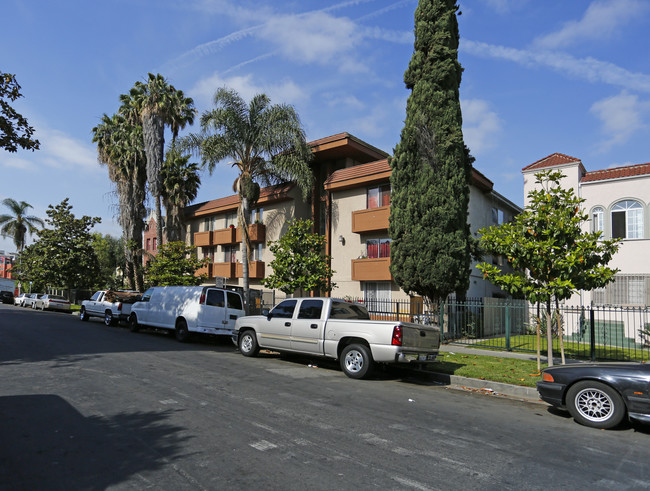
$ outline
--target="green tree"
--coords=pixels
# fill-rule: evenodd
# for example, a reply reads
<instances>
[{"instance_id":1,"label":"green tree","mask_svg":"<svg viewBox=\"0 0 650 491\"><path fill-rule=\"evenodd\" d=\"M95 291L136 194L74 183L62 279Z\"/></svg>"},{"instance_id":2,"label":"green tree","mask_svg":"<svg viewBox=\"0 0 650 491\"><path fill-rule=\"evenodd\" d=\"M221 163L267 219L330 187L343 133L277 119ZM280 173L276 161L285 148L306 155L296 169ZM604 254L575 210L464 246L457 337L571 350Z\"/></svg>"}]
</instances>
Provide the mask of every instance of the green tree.
<instances>
[{"instance_id":1,"label":"green tree","mask_svg":"<svg viewBox=\"0 0 650 491\"><path fill-rule=\"evenodd\" d=\"M456 13L458 8L454 0L421 0L415 12L415 37L414 52L404 76L406 87L412 91L408 98L405 124L391 163L391 181L392 189L389 233L392 239L391 250L391 274L403 290L421 295L429 302L437 303L453 292L463 297L469 286L470 264L475 245L467 220L472 157L463 140L459 91L462 69L457 59L459 37Z\"/></svg>"},{"instance_id":2,"label":"green tree","mask_svg":"<svg viewBox=\"0 0 650 491\"><path fill-rule=\"evenodd\" d=\"M155 203L154 210L154 216L157 226L157 240L159 244L163 244L163 233L161 204L163 192L163 185L161 173L164 157L164 131L167 124L172 130L174 140L179 130L188 124L193 124L195 112L193 100L184 96L183 91L177 91L162 75L149 73L146 82L136 82L128 95L121 95L121 101L131 107L142 125L144 146L147 163L147 180L149 184L149 189Z\"/></svg>"},{"instance_id":3,"label":"green tree","mask_svg":"<svg viewBox=\"0 0 650 491\"><path fill-rule=\"evenodd\" d=\"M141 126L129 111L131 106L124 100L119 113L110 117L104 114L99 124L92 129L93 141L97 146L99 164L107 165L109 177L115 185L118 198L118 219L123 231L123 242L125 261L125 275L128 279L130 288L142 291L143 287L142 266L142 239L146 209L144 204L146 196L146 163Z\"/></svg>"},{"instance_id":4,"label":"green tree","mask_svg":"<svg viewBox=\"0 0 650 491\"><path fill-rule=\"evenodd\" d=\"M27 119L17 112L9 103L14 101L22 96L20 92L21 87L13 74L5 73L0 72L0 147L10 152L16 152L19 147L28 150L32 150L39 149L41 143L37 140L32 138L34 131L33 127L29 126Z\"/></svg>"},{"instance_id":5,"label":"green tree","mask_svg":"<svg viewBox=\"0 0 650 491\"><path fill-rule=\"evenodd\" d=\"M183 241L165 243L160 247L156 256L153 256L145 272L145 279L148 286L196 285L200 285L204 278L200 276L195 276L196 271L208 261L197 259L196 250L195 246L187 246Z\"/></svg>"},{"instance_id":6,"label":"green tree","mask_svg":"<svg viewBox=\"0 0 650 491\"><path fill-rule=\"evenodd\" d=\"M28 281L37 281L49 286L63 287L67 289L78 288L85 288L93 286L100 272L98 259L93 248L93 242L90 229L102 220L98 217L84 216L78 219L72 212L72 207L65 198L60 204L55 206L49 205L46 212L48 216L47 223L51 228L46 228L37 232L38 240L33 244L25 249L25 254L21 254L21 259L18 266L18 278L24 283Z\"/></svg>"},{"instance_id":7,"label":"green tree","mask_svg":"<svg viewBox=\"0 0 650 491\"><path fill-rule=\"evenodd\" d=\"M163 201L166 211L166 224L165 228L166 242L171 242L184 240L183 227L183 209L196 198L200 184L199 165L195 163L189 163L190 155L182 155L176 147L172 146L168 151L161 171L162 175L162 193Z\"/></svg>"},{"instance_id":8,"label":"green tree","mask_svg":"<svg viewBox=\"0 0 650 491\"><path fill-rule=\"evenodd\" d=\"M38 230L36 226L44 227L44 221L38 217L25 214L28 208L32 208L31 205L23 201L19 202L10 198L5 198L2 202L10 211L10 213L0 215L0 234L5 237L11 237L18 252L22 251L25 245L26 233L31 235Z\"/></svg>"},{"instance_id":9,"label":"green tree","mask_svg":"<svg viewBox=\"0 0 650 491\"><path fill-rule=\"evenodd\" d=\"M532 302L544 304L546 308L548 357L549 365L553 365L552 326L552 302L568 299L579 290L589 290L602 287L612 281L617 270L606 267L618 249L620 239L600 240L602 232L583 232L582 225L589 217L580 207L585 200L575 195L573 189L565 190L559 184L564 175L559 171L545 171L536 174L536 182L540 187L528 193L529 205L510 222L480 230L482 247L489 253L504 256L515 272L505 273L497 266L483 262L477 266L489 281L514 295L520 295Z\"/></svg>"},{"instance_id":10,"label":"green tree","mask_svg":"<svg viewBox=\"0 0 650 491\"><path fill-rule=\"evenodd\" d=\"M214 95L215 109L203 113L200 118L202 133L192 134L183 139L182 146L199 153L204 166L212 173L218 163L226 159L231 159L230 165L237 168L238 174L232 189L239 194L238 223L242 230L243 284L246 309L250 303L248 261L251 249L248 228L249 210L259 197L260 185L291 180L296 181L306 198L311 189L313 178L309 163L312 157L311 149L307 143L300 119L292 106L283 104L273 105L265 94L258 94L247 104L235 90L220 87Z\"/></svg>"},{"instance_id":11,"label":"green tree","mask_svg":"<svg viewBox=\"0 0 650 491\"><path fill-rule=\"evenodd\" d=\"M95 284L96 288L103 288L118 289L123 287L123 279L122 275L125 269L125 261L123 240L115 238L107 234L92 233L92 245L99 262L100 274Z\"/></svg>"},{"instance_id":12,"label":"green tree","mask_svg":"<svg viewBox=\"0 0 650 491\"><path fill-rule=\"evenodd\" d=\"M274 259L269 263L274 272L264 279L263 283L267 288L278 289L287 294L291 294L298 290L307 291L331 291L336 285L330 281L334 272L330 266L330 257L323 254L326 241L325 237L311 232L313 225L312 221L297 219L289 223L288 231L277 241L270 242L269 249L274 255Z\"/></svg>"}]
</instances>

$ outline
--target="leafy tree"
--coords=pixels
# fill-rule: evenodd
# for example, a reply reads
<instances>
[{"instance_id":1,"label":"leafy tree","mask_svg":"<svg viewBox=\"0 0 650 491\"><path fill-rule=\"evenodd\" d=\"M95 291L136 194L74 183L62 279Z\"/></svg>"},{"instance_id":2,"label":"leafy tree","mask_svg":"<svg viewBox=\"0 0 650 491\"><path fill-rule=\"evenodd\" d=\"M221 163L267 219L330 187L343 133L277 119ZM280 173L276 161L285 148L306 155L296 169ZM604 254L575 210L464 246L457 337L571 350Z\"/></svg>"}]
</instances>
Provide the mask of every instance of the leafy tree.
<instances>
[{"instance_id":1,"label":"leafy tree","mask_svg":"<svg viewBox=\"0 0 650 491\"><path fill-rule=\"evenodd\" d=\"M404 76L406 87L412 91L408 99L405 124L391 163L391 179L392 189L389 233L392 239L391 250L391 274L403 290L421 295L429 302L437 303L453 292L463 297L469 286L471 256L476 248L467 220L472 157L463 140L459 91L462 69L457 59L459 36L456 15L458 8L454 0L421 0L415 12L415 37L414 52Z\"/></svg>"},{"instance_id":2,"label":"leafy tree","mask_svg":"<svg viewBox=\"0 0 650 491\"><path fill-rule=\"evenodd\" d=\"M109 178L115 184L118 198L118 219L123 231L123 242L125 261L125 275L128 279L130 288L142 291L143 287L142 266L142 239L146 209L144 204L146 196L146 158L144 152L142 129L137 120L129 112L130 105L124 101L119 113L110 117L104 114L99 124L92 129L93 143L97 143L98 161L108 167Z\"/></svg>"},{"instance_id":3,"label":"leafy tree","mask_svg":"<svg viewBox=\"0 0 650 491\"><path fill-rule=\"evenodd\" d=\"M10 214L4 214L0 215L0 234L5 237L11 237L18 252L22 251L25 245L25 239L27 232L31 235L38 230L35 225L44 226L43 220L35 216L26 215L27 209L33 207L24 201L18 202L10 198L6 198L1 202L10 210Z\"/></svg>"},{"instance_id":4,"label":"leafy tree","mask_svg":"<svg viewBox=\"0 0 650 491\"><path fill-rule=\"evenodd\" d=\"M28 150L40 149L40 142L32 138L35 130L28 123L27 119L17 112L9 103L14 101L22 96L20 92L21 87L16 80L15 75L0 72L0 148L3 148L10 152L16 152L19 147Z\"/></svg>"},{"instance_id":5,"label":"leafy tree","mask_svg":"<svg viewBox=\"0 0 650 491\"><path fill-rule=\"evenodd\" d=\"M206 260L197 260L196 247L186 245L183 241L165 243L160 247L156 256L153 256L145 273L145 279L148 286L194 285L199 285L205 277L195 276L196 271L206 263Z\"/></svg>"},{"instance_id":6,"label":"leafy tree","mask_svg":"<svg viewBox=\"0 0 650 491\"><path fill-rule=\"evenodd\" d=\"M147 163L147 180L149 184L149 189L155 201L154 216L157 226L157 240L159 244L163 244L163 235L161 204L163 192L163 185L161 173L164 156L164 134L165 126L171 126L174 141L179 131L188 124L193 124L195 112L193 100L185 96L183 92L176 89L162 75L149 73L146 82L137 82L127 95L121 95L122 103L130 108L142 125L144 146Z\"/></svg>"},{"instance_id":7,"label":"leafy tree","mask_svg":"<svg viewBox=\"0 0 650 491\"><path fill-rule=\"evenodd\" d=\"M46 228L37 232L39 238L35 243L25 248L18 266L18 279L24 283L29 280L51 286L63 287L68 289L77 288L87 288L93 286L100 272L99 263L93 247L93 242L90 229L102 220L98 217L91 217L87 216L77 219L72 212L72 207L65 198L60 204L55 206L49 205L46 212L48 216L47 223L52 228Z\"/></svg>"},{"instance_id":8,"label":"leafy tree","mask_svg":"<svg viewBox=\"0 0 650 491\"><path fill-rule=\"evenodd\" d=\"M214 95L215 109L203 113L200 118L202 133L192 134L183 139L182 146L200 154L202 163L212 173L218 163L226 159L232 159L231 165L237 168L239 173L233 185L233 190L239 194L238 223L242 230L243 286L246 307L250 304L248 261L251 249L248 228L249 210L259 197L260 181L263 185L290 180L296 181L306 198L311 189L313 178L309 164L312 154L299 118L293 107L285 104L273 105L265 94L258 94L247 104L235 90L220 87Z\"/></svg>"},{"instance_id":9,"label":"leafy tree","mask_svg":"<svg viewBox=\"0 0 650 491\"><path fill-rule=\"evenodd\" d=\"M549 365L553 364L551 301L568 299L579 290L589 290L604 286L613 280L617 270L606 267L618 249L620 239L600 240L602 232L583 232L582 225L589 217L581 208L584 199L575 195L573 189L566 190L559 187L563 174L559 171L545 171L536 174L536 182L540 187L528 193L529 205L510 222L480 230L482 246L487 252L504 256L513 269L513 273L504 273L499 267L484 262L477 266L489 281L514 295L520 295L532 302L543 303L546 307L548 357Z\"/></svg>"},{"instance_id":10,"label":"leafy tree","mask_svg":"<svg viewBox=\"0 0 650 491\"><path fill-rule=\"evenodd\" d=\"M196 198L200 184L199 165L195 163L189 163L190 156L183 154L173 145L168 151L161 171L162 175L162 196L167 215L165 228L166 242L171 242L184 240L182 219L183 209Z\"/></svg>"},{"instance_id":11,"label":"leafy tree","mask_svg":"<svg viewBox=\"0 0 650 491\"><path fill-rule=\"evenodd\" d=\"M122 276L119 272L123 272L125 268L125 261L123 240L115 238L107 234L102 236L99 232L92 234L92 244L99 263L100 270L100 274L95 284L96 287L101 288L119 289L123 287L123 280Z\"/></svg>"},{"instance_id":12,"label":"leafy tree","mask_svg":"<svg viewBox=\"0 0 650 491\"><path fill-rule=\"evenodd\" d=\"M263 283L267 288L278 289L287 294L293 293L297 290L310 291L331 291L336 285L331 282L333 272L329 263L330 257L323 254L326 241L325 237L311 232L313 225L312 221L297 219L290 223L287 232L277 241L270 242L269 250L274 254L274 258L270 264L274 272L264 279Z\"/></svg>"}]
</instances>

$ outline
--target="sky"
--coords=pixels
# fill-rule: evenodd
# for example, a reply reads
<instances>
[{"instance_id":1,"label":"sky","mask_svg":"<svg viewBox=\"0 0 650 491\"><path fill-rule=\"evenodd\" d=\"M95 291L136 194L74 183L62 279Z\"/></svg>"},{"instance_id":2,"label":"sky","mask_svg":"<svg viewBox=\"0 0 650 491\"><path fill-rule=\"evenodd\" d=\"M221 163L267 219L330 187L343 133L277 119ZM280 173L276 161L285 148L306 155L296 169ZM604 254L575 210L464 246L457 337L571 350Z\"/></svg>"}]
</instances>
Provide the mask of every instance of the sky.
<instances>
[{"instance_id":1,"label":"sky","mask_svg":"<svg viewBox=\"0 0 650 491\"><path fill-rule=\"evenodd\" d=\"M273 103L293 104L311 141L345 131L391 154L403 128L408 92L402 78L413 52L415 0L357 0L334 2L302 0L104 0L96 3L85 0L5 0L2 7L3 41L0 45L0 71L15 74L24 96L11 105L30 121L41 144L40 150L10 153L0 149L0 200L8 197L32 204L31 214L45 219L47 207L68 198L75 214L102 217L94 231L119 237L122 233L116 222L116 196L106 168L99 165L91 131L104 114L111 115L118 111L119 97L149 73L161 73L170 83L194 99L199 114L211 109L213 92L224 86L237 90L246 100L265 92ZM464 139L476 161L473 166L494 182L496 192L523 207L523 167L557 151L582 160L588 171L650 162L650 0L467 0L459 2L460 62L464 69L460 90ZM233 170L226 161L211 173L203 172L197 203L232 194ZM0 250L15 251L12 240L0 237ZM198 121L182 133L199 130Z\"/></svg>"}]
</instances>

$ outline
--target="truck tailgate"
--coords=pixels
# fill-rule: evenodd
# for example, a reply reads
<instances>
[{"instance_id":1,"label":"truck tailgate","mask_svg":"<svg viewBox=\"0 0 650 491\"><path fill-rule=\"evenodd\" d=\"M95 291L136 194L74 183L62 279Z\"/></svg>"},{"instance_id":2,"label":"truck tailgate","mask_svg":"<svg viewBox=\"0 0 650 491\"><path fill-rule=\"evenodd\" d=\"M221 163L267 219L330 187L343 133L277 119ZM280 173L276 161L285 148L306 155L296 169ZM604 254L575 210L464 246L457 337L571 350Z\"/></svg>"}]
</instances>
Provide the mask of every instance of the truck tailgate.
<instances>
[{"instance_id":1,"label":"truck tailgate","mask_svg":"<svg viewBox=\"0 0 650 491\"><path fill-rule=\"evenodd\" d=\"M440 330L438 327L402 322L402 346L405 348L414 348L432 350L430 349L438 350L441 341Z\"/></svg>"}]
</instances>

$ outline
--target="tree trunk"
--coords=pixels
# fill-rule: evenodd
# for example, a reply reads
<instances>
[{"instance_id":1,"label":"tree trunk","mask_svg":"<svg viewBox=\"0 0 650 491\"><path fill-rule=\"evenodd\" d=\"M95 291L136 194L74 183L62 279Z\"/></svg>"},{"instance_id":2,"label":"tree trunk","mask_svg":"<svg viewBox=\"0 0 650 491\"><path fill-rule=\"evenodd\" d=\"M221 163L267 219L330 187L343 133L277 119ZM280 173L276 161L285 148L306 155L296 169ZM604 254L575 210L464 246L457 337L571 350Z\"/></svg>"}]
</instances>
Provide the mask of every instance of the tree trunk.
<instances>
[{"instance_id":1,"label":"tree trunk","mask_svg":"<svg viewBox=\"0 0 650 491\"><path fill-rule=\"evenodd\" d=\"M546 305L547 319L547 350L548 366L553 366L553 341L552 330L551 307L551 302L549 298Z\"/></svg>"},{"instance_id":2,"label":"tree trunk","mask_svg":"<svg viewBox=\"0 0 650 491\"><path fill-rule=\"evenodd\" d=\"M239 218L239 224L242 230L242 240L241 244L242 252L243 289L245 306L245 311L248 316L250 309L249 266L248 233L248 228L247 217L249 213L249 202L248 198L242 196L241 201L241 212Z\"/></svg>"},{"instance_id":3,"label":"tree trunk","mask_svg":"<svg viewBox=\"0 0 650 491\"><path fill-rule=\"evenodd\" d=\"M155 212L156 230L157 248L160 248L163 244L163 228L161 206L161 199L160 195L154 197L155 203Z\"/></svg>"},{"instance_id":4,"label":"tree trunk","mask_svg":"<svg viewBox=\"0 0 650 491\"><path fill-rule=\"evenodd\" d=\"M537 306L536 327L537 354L537 369L539 373L541 370L541 327L540 306L538 302Z\"/></svg>"}]
</instances>

